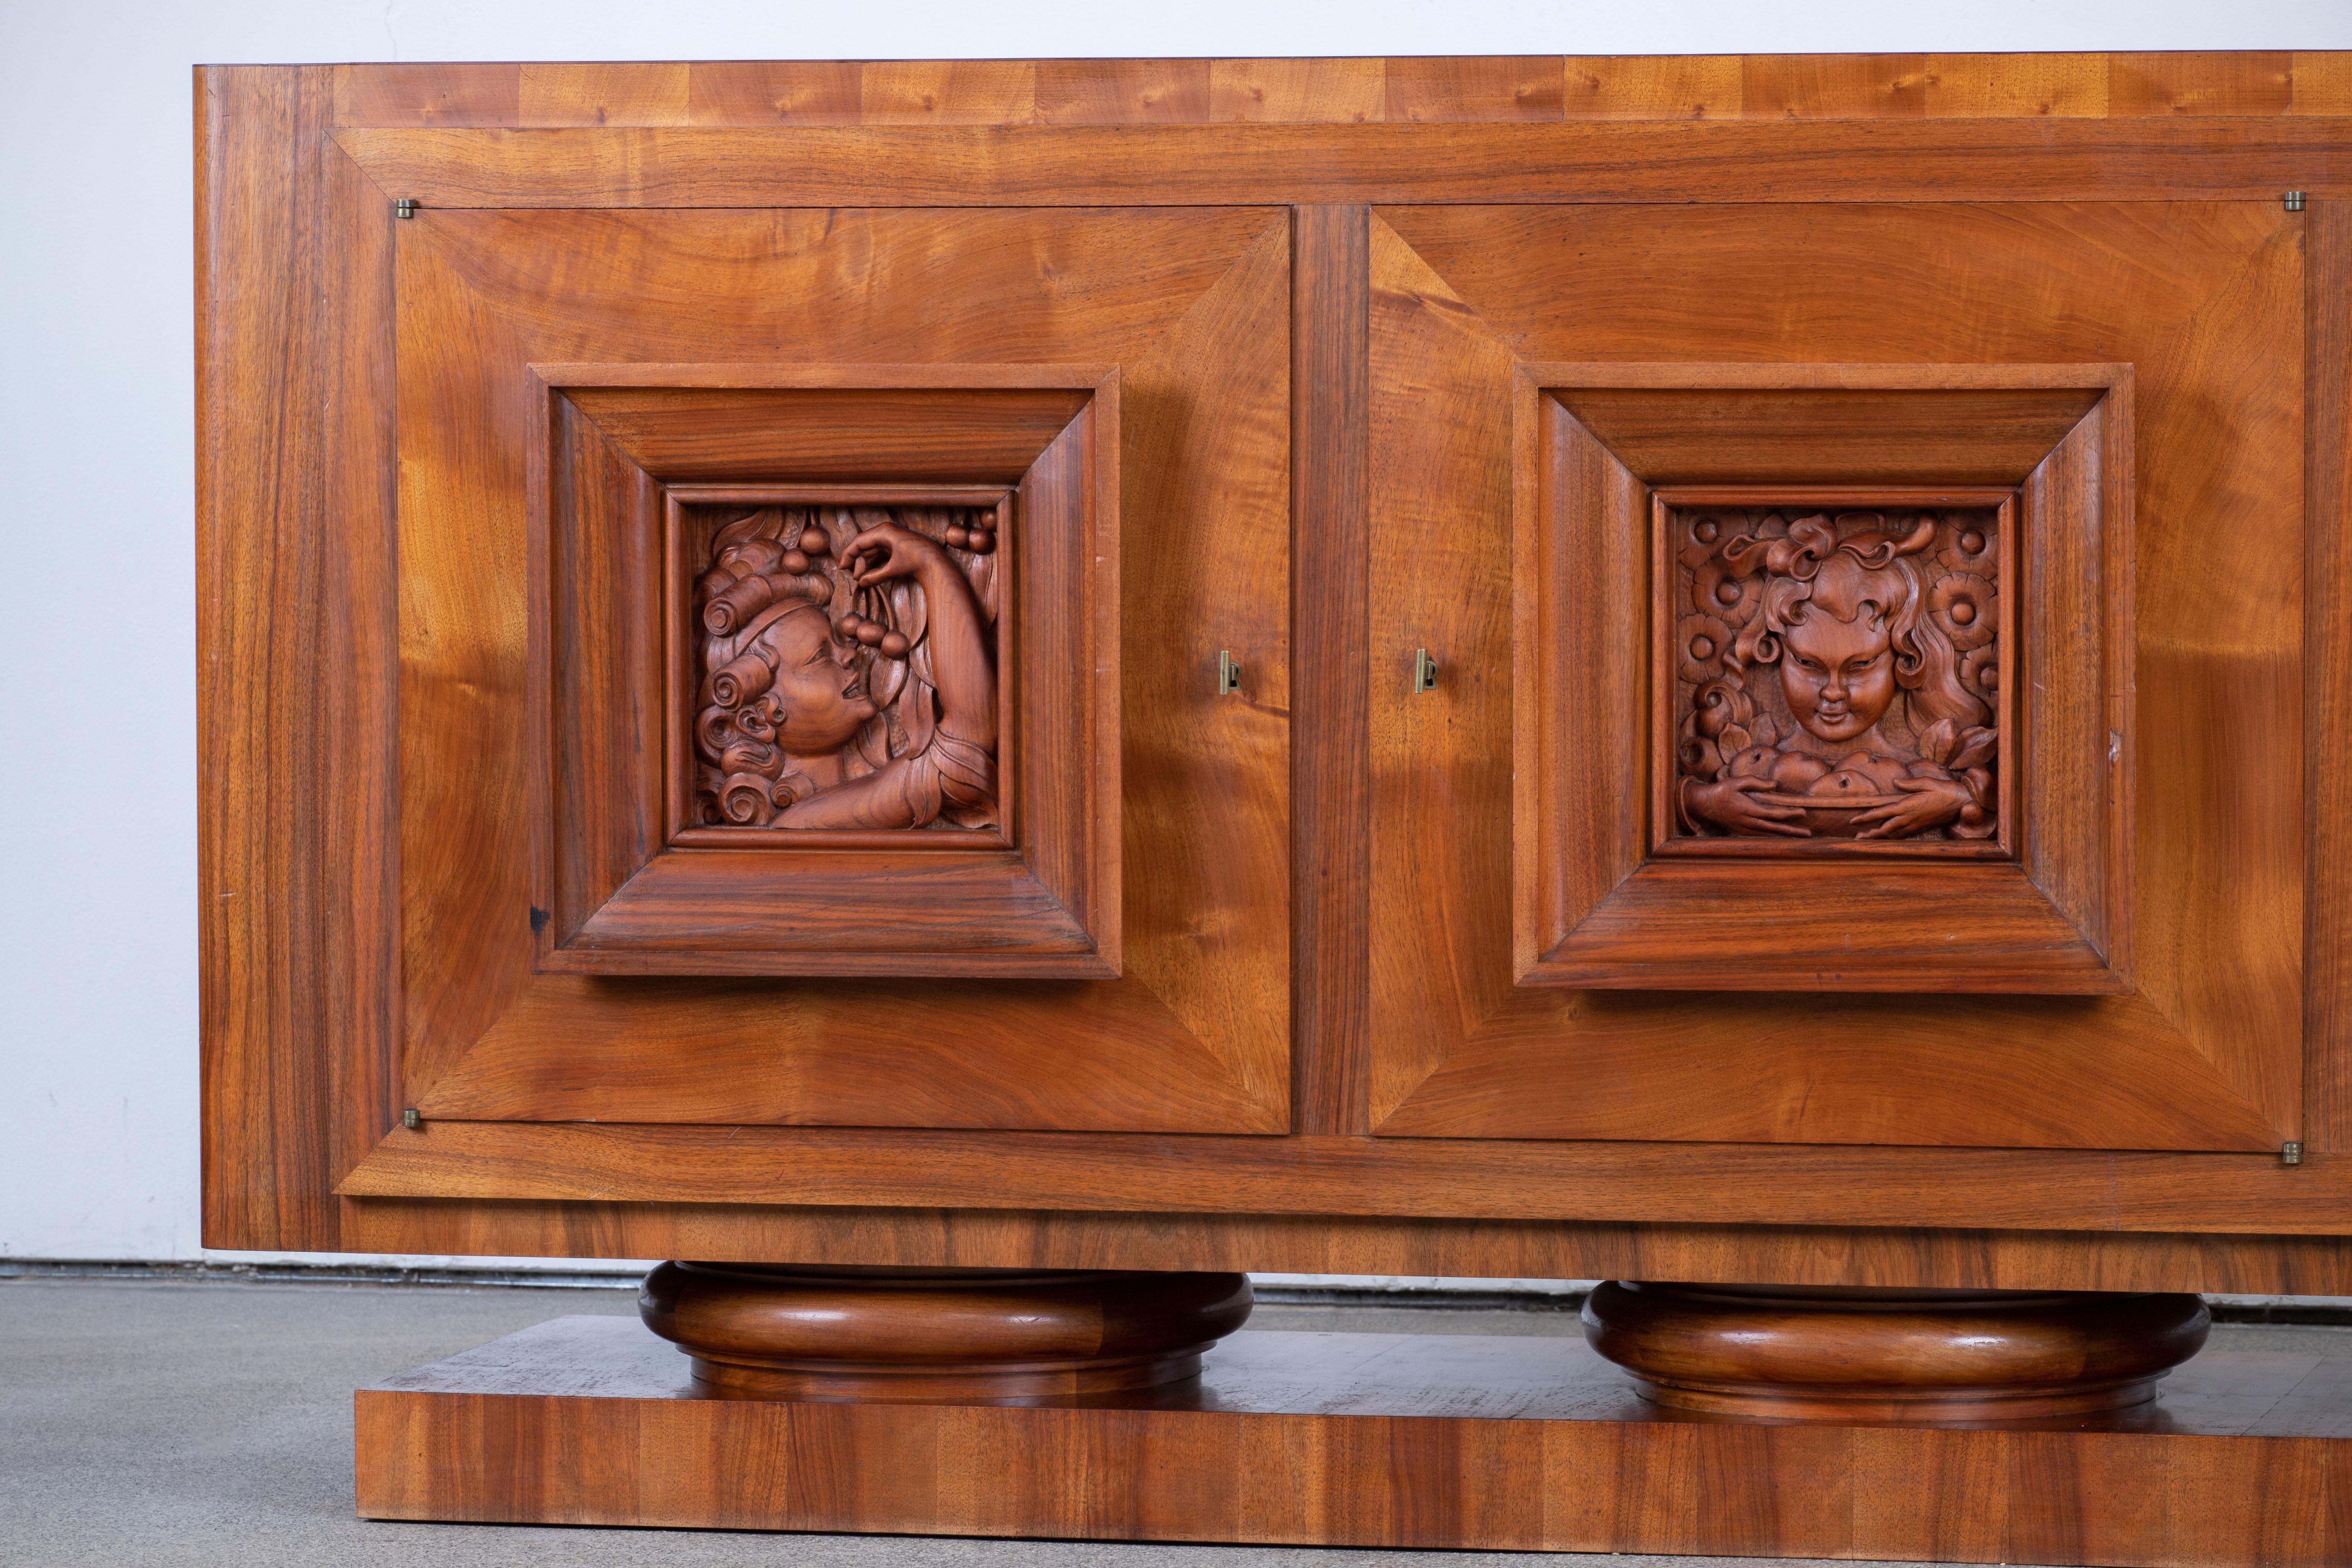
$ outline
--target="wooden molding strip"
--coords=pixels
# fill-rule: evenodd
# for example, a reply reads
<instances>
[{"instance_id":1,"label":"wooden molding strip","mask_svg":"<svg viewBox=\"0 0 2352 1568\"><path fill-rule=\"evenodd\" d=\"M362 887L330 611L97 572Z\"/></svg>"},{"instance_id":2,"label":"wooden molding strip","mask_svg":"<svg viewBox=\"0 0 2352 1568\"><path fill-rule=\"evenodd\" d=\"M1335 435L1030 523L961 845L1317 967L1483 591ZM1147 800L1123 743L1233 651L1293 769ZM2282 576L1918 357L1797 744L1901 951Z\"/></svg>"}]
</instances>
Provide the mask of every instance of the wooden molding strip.
<instances>
[{"instance_id":1,"label":"wooden molding strip","mask_svg":"<svg viewBox=\"0 0 2352 1568\"><path fill-rule=\"evenodd\" d=\"M758 206L1211 205L1698 201L1818 202L2277 199L2285 189L2352 196L2352 119L2180 119L2080 122L2056 141L2044 121L1886 121L1862 137L1840 122L1271 125L1044 127L513 130L342 129L334 137L384 192L433 208Z\"/></svg>"},{"instance_id":2,"label":"wooden molding strip","mask_svg":"<svg viewBox=\"0 0 2352 1568\"><path fill-rule=\"evenodd\" d=\"M335 1189L345 1197L373 1197L1057 1209L1206 1215L1261 1214L1386 1215L1426 1219L1584 1221L2344 1235L2352 1208L2352 1161L2314 1156L2290 1168L2274 1154L1849 1146L1236 1136L431 1121L416 1131L395 1130Z\"/></svg>"}]
</instances>

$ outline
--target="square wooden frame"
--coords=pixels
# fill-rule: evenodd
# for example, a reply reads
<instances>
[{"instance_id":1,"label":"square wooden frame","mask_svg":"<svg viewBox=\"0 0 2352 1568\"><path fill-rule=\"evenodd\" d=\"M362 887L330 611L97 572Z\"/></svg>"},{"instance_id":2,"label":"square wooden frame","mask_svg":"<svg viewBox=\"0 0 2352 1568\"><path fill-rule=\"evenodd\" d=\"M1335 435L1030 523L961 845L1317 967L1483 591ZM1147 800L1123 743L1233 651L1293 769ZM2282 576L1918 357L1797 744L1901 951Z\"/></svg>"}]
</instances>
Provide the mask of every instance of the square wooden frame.
<instances>
[{"instance_id":1,"label":"square wooden frame","mask_svg":"<svg viewBox=\"0 0 2352 1568\"><path fill-rule=\"evenodd\" d=\"M2107 677L2132 658L2129 365L1534 364L1515 372L1514 675L1514 971L1517 984L1601 989L1858 991L2110 994L2129 992L2130 685ZM2009 576L2003 594L2008 660L2021 640L2045 691L2021 711L2022 739L2003 736L2004 807L2030 827L2003 829L2013 856L1925 855L1889 845L1815 856L1662 851L1664 671L1654 668L1663 601L1659 494L2017 497Z\"/></svg>"},{"instance_id":2,"label":"square wooden frame","mask_svg":"<svg viewBox=\"0 0 2352 1568\"><path fill-rule=\"evenodd\" d=\"M531 509L531 703L536 718L534 900L539 972L579 974L978 975L1087 979L1120 974L1118 624L1118 374L1115 368L536 364ZM999 622L1006 831L750 832L688 828L681 792L688 658L679 635L686 586L678 508L705 500L894 497L1020 511L1001 558L1012 563ZM624 557L655 567L658 582L632 582Z\"/></svg>"},{"instance_id":3,"label":"square wooden frame","mask_svg":"<svg viewBox=\"0 0 2352 1568\"><path fill-rule=\"evenodd\" d=\"M1825 486L1715 486L1661 487L1652 490L1652 602L1651 827L1648 850L1652 856L1782 859L1795 858L2010 859L2015 856L2011 767L2016 708L2015 648L2017 493L2014 488L1888 488L1843 490ZM1990 840L1930 842L1828 839L1800 842L1777 839L1704 839L1675 835L1672 752L1675 724L1674 671L1658 649L1673 622L1676 580L1667 539L1670 510L1685 506L1808 506L1816 504L1871 508L1994 507L2000 515L2000 679L1997 726L2000 786L1994 835Z\"/></svg>"},{"instance_id":4,"label":"square wooden frame","mask_svg":"<svg viewBox=\"0 0 2352 1568\"><path fill-rule=\"evenodd\" d=\"M694 578L686 508L719 505L850 504L990 507L1000 540L1013 540L1014 490L1002 486L748 485L666 486L664 493L664 594L661 611L667 676L665 732L664 843L670 847L728 849L998 849L1013 847L1009 826L1016 812L1018 744L1012 681L999 680L999 827L979 829L928 828L914 841L898 831L705 826L690 821L695 774L690 731L696 689L693 639L688 634ZM1013 670L1014 550L1004 547L998 555L1003 578L996 631L997 668L1002 672Z\"/></svg>"}]
</instances>

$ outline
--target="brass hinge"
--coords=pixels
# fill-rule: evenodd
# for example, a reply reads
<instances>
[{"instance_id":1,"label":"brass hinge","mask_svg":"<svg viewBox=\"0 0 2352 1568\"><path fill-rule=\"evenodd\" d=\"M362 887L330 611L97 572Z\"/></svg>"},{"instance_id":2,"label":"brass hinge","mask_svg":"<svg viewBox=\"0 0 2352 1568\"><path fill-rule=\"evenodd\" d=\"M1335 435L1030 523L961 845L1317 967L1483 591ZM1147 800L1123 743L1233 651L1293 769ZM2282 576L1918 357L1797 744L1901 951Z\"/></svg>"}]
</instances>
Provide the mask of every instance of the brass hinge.
<instances>
[{"instance_id":1,"label":"brass hinge","mask_svg":"<svg viewBox=\"0 0 2352 1568\"><path fill-rule=\"evenodd\" d=\"M2303 1162L2303 1143L2298 1141L2285 1142L2282 1147L2281 1154L2282 1163L2288 1165L2300 1165Z\"/></svg>"},{"instance_id":2,"label":"brass hinge","mask_svg":"<svg viewBox=\"0 0 2352 1568\"><path fill-rule=\"evenodd\" d=\"M2305 206L2305 193L2300 190L2291 190L2284 193L2283 198L2284 210L2291 213L2304 211Z\"/></svg>"},{"instance_id":3,"label":"brass hinge","mask_svg":"<svg viewBox=\"0 0 2352 1568\"><path fill-rule=\"evenodd\" d=\"M405 1108L402 1113L402 1126L407 1130L415 1130L420 1126L421 1119L418 1110L414 1108Z\"/></svg>"},{"instance_id":4,"label":"brass hinge","mask_svg":"<svg viewBox=\"0 0 2352 1568\"><path fill-rule=\"evenodd\" d=\"M403 219L410 219L415 216L417 203L412 198L401 198L395 201L394 209L396 217Z\"/></svg>"}]
</instances>

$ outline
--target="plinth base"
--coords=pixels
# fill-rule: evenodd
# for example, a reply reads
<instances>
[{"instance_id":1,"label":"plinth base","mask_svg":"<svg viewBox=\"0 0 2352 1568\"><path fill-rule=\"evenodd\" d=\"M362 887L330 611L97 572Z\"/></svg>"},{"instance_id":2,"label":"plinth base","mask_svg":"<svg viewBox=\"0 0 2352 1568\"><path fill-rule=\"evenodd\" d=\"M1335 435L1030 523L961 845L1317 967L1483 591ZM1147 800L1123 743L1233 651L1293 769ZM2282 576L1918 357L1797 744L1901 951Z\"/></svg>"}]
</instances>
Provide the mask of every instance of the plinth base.
<instances>
[{"instance_id":1,"label":"plinth base","mask_svg":"<svg viewBox=\"0 0 2352 1568\"><path fill-rule=\"evenodd\" d=\"M681 1354L631 1319L575 1317L551 1321L358 1394L359 1511L385 1519L1381 1547L1553 1550L2043 1563L2314 1565L2352 1558L2352 1357L2209 1352L2168 1379L2161 1401L2090 1416L1976 1427L1737 1421L1657 1406L1577 1338L1238 1332L1208 1354L1197 1383L1045 1405L812 1403L714 1398Z\"/></svg>"},{"instance_id":2,"label":"plinth base","mask_svg":"<svg viewBox=\"0 0 2352 1568\"><path fill-rule=\"evenodd\" d=\"M2076 1415L2140 1405L2154 1398L2158 1381L2205 1344L2210 1317L2199 1296L2180 1293L2032 1292L1609 1283L1590 1296L1582 1316L1593 1350L1633 1373L1645 1395L1662 1405L1728 1415L1793 1420L1962 1423Z\"/></svg>"},{"instance_id":3,"label":"plinth base","mask_svg":"<svg viewBox=\"0 0 2352 1568\"><path fill-rule=\"evenodd\" d=\"M1247 1278L1240 1273L816 1268L667 1261L648 1274L640 1295L641 1312L649 1328L691 1353L695 1376L717 1397L1022 1404L1124 1393L1181 1382L1199 1375L1202 1352L1245 1321L1253 1303Z\"/></svg>"}]
</instances>

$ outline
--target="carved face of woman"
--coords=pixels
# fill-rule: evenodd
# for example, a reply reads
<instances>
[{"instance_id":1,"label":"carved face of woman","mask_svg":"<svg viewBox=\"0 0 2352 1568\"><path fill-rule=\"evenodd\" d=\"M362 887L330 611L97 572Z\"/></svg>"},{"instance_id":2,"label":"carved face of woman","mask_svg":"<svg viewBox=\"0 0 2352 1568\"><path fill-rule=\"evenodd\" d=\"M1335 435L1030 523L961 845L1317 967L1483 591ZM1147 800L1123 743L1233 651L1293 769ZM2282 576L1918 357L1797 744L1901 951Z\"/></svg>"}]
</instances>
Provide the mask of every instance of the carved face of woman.
<instances>
[{"instance_id":1,"label":"carved face of woman","mask_svg":"<svg viewBox=\"0 0 2352 1568\"><path fill-rule=\"evenodd\" d=\"M1780 671L1782 691L1791 714L1805 730L1824 741L1849 742L1869 731L1885 714L1896 689L1889 629L1875 605L1864 601L1853 620L1841 620L1816 604L1783 633Z\"/></svg>"},{"instance_id":2,"label":"carved face of woman","mask_svg":"<svg viewBox=\"0 0 2352 1568\"><path fill-rule=\"evenodd\" d=\"M845 744L877 710L856 669L852 647L834 637L829 620L821 608L811 605L782 616L759 637L775 663L777 674L771 689L784 708L777 740L789 754L814 755L833 752Z\"/></svg>"}]
</instances>

